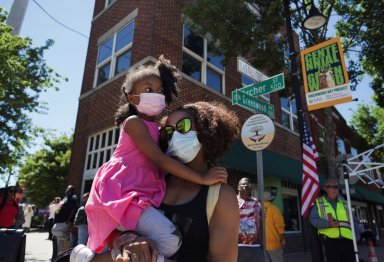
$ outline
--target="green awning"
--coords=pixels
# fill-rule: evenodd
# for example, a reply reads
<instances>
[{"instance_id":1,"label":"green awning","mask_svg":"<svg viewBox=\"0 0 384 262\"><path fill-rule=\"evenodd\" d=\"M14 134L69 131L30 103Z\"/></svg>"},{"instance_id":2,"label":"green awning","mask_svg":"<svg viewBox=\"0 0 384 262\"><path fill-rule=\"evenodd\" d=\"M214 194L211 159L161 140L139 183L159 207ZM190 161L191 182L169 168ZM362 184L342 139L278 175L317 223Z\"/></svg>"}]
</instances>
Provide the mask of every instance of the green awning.
<instances>
[{"instance_id":1,"label":"green awning","mask_svg":"<svg viewBox=\"0 0 384 262\"><path fill-rule=\"evenodd\" d=\"M370 191L367 189L357 186L355 188L357 193L351 194L351 198L355 198L359 199L376 203L380 204L384 204L384 196L381 194L374 192Z\"/></svg>"},{"instance_id":2,"label":"green awning","mask_svg":"<svg viewBox=\"0 0 384 262\"><path fill-rule=\"evenodd\" d=\"M301 184L302 174L302 163L295 159L283 155L267 149L263 150L263 168L264 176L271 176L297 184ZM234 142L233 142L228 153L218 161L218 164L227 168L257 175L256 152L250 150L245 147L240 139L238 139ZM355 185L356 193L350 195L353 199L357 199L374 202L375 203L384 204L384 196ZM322 188L326 179L325 174L319 174L319 178L321 187Z\"/></svg>"},{"instance_id":3,"label":"green awning","mask_svg":"<svg viewBox=\"0 0 384 262\"><path fill-rule=\"evenodd\" d=\"M302 166L301 162L297 160L280 154L267 149L266 149L262 151L263 153L263 171L265 176L273 176L288 181L295 183L301 183L302 175ZM231 146L230 151L222 158L217 162L221 165L230 169L242 171L248 173L257 173L256 156L256 152L250 150L245 147L240 139L237 139Z\"/></svg>"}]
</instances>

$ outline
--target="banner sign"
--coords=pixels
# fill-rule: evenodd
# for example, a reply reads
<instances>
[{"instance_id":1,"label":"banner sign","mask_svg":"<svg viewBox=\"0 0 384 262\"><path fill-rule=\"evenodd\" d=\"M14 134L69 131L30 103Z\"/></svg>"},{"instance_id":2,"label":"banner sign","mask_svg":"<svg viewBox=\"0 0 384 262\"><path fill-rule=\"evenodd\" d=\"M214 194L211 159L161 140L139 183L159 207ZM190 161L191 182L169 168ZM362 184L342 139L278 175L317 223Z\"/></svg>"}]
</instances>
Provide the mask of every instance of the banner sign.
<instances>
[{"instance_id":1,"label":"banner sign","mask_svg":"<svg viewBox=\"0 0 384 262\"><path fill-rule=\"evenodd\" d=\"M323 42L317 45L301 51L301 59L304 85L307 105L309 111L332 106L338 104L352 101L352 97L351 92L348 75L346 69L342 47L339 37Z\"/></svg>"}]
</instances>

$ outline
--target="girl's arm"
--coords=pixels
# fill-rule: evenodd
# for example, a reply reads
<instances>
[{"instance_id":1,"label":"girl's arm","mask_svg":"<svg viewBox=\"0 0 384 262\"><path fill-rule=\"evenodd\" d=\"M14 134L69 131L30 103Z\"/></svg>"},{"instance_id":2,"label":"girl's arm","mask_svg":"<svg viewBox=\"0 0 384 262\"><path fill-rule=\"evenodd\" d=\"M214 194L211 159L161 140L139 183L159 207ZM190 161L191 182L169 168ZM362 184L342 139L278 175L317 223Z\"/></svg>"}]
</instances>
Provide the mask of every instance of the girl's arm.
<instances>
[{"instance_id":1,"label":"girl's arm","mask_svg":"<svg viewBox=\"0 0 384 262\"><path fill-rule=\"evenodd\" d=\"M225 168L217 167L210 169L208 173L203 176L194 171L183 164L168 156L162 152L160 148L151 137L145 124L138 116L131 116L125 121L124 130L131 138L140 151L159 167L161 169L171 174L198 184L209 185L223 182L225 184L227 177L227 173Z\"/></svg>"},{"instance_id":2,"label":"girl's arm","mask_svg":"<svg viewBox=\"0 0 384 262\"><path fill-rule=\"evenodd\" d=\"M236 195L233 189L226 184L222 184L221 187L218 201L215 208L209 227L209 254L211 262L231 262L236 261L238 249L238 238L240 219L239 209Z\"/></svg>"}]
</instances>

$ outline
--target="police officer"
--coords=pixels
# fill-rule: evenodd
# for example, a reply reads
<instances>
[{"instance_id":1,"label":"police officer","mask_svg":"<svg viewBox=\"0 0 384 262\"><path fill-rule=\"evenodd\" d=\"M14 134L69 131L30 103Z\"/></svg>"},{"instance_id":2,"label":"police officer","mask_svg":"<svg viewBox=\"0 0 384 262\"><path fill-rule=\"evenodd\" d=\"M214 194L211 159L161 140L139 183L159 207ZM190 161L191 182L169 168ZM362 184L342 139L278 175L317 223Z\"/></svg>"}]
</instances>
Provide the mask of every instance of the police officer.
<instances>
[{"instance_id":1,"label":"police officer","mask_svg":"<svg viewBox=\"0 0 384 262\"><path fill-rule=\"evenodd\" d=\"M324 246L327 259L327 262L347 262L356 261L354 252L351 225L347 205L338 196L339 193L337 180L332 179L328 179L325 183L324 189L326 193L324 196L317 198L315 204L312 208L310 214L310 221L313 226L317 228L319 236L323 241Z\"/></svg>"}]
</instances>

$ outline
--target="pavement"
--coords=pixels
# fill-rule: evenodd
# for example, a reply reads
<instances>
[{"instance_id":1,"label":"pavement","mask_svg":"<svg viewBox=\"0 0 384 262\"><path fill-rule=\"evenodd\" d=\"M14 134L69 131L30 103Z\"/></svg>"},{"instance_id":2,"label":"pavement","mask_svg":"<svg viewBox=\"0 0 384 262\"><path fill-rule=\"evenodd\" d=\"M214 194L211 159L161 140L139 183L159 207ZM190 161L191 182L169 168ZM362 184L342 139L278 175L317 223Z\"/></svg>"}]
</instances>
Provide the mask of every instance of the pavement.
<instances>
[{"instance_id":1,"label":"pavement","mask_svg":"<svg viewBox=\"0 0 384 262\"><path fill-rule=\"evenodd\" d=\"M25 262L50 262L52 254L52 242L46 238L48 238L48 232L42 232L41 230L33 229L28 233L26 233L26 249ZM284 262L311 262L311 253L307 252L308 253L300 253L284 255ZM379 262L384 262L384 240L380 240L382 241L377 241L378 246L374 247L377 258ZM367 245L360 245L358 246L360 261L368 262L369 248Z\"/></svg>"}]
</instances>

